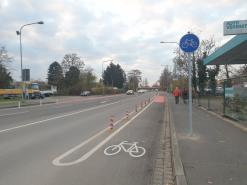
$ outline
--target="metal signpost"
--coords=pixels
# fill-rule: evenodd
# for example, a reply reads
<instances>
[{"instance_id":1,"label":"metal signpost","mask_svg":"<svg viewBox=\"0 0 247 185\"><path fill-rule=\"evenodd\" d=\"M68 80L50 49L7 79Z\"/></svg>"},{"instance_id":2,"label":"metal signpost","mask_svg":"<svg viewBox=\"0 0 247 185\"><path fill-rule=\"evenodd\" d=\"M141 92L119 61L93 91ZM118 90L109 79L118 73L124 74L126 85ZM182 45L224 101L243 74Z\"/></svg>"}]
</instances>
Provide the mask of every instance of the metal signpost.
<instances>
[{"instance_id":1,"label":"metal signpost","mask_svg":"<svg viewBox=\"0 0 247 185\"><path fill-rule=\"evenodd\" d=\"M191 63L192 63L191 55L199 46L199 38L195 35L188 32L189 33L185 35L180 39L180 43L179 43L181 50L188 54L189 78L189 113L189 130L191 136L193 134L192 119L192 88L191 75L192 67Z\"/></svg>"}]
</instances>

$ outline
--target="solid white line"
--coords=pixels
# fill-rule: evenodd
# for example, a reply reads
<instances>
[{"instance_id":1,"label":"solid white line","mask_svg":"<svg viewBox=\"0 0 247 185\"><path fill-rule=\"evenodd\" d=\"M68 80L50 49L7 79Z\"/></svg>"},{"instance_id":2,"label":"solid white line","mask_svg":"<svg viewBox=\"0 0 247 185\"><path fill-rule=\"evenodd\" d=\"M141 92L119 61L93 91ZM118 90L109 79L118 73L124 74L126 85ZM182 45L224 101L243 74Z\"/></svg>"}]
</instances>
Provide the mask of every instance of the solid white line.
<instances>
[{"instance_id":1,"label":"solid white line","mask_svg":"<svg viewBox=\"0 0 247 185\"><path fill-rule=\"evenodd\" d=\"M90 157L93 154L100 148L116 135L123 129L128 125L137 117L147 109L153 102L153 101L148 105L122 126L105 139L89 151L80 158L74 161L70 162L64 162L66 163L60 162L61 160L77 150L83 146L87 143L90 142L87 140L85 141L71 149L65 153L56 158L52 161L53 165L58 166L70 166L76 164L77 164L84 161ZM90 141L100 135L104 130L102 130L102 131L90 138L89 139Z\"/></svg>"},{"instance_id":2,"label":"solid white line","mask_svg":"<svg viewBox=\"0 0 247 185\"><path fill-rule=\"evenodd\" d=\"M0 133L9 131L14 130L16 129L25 127L41 123L57 119L63 118L65 117L74 115L89 111L104 107L115 104L121 102L119 101L111 103L98 106L92 107L93 108L84 109L80 111L75 112L68 114L63 115L50 118L43 120L38 121L29 123L24 125L19 126L6 129L2 130L0 130Z\"/></svg>"},{"instance_id":3,"label":"solid white line","mask_svg":"<svg viewBox=\"0 0 247 185\"><path fill-rule=\"evenodd\" d=\"M0 115L0 117L6 116L13 115L21 114L29 112L30 111L24 111L22 112L12 113Z\"/></svg>"}]
</instances>

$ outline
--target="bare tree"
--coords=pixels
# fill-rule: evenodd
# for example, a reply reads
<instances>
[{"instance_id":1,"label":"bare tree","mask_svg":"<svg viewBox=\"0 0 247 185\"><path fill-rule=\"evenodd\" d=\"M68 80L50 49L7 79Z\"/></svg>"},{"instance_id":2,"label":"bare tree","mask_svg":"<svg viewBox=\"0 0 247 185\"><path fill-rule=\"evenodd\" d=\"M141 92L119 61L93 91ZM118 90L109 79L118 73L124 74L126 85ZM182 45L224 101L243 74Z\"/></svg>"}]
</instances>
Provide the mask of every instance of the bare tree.
<instances>
[{"instance_id":1,"label":"bare tree","mask_svg":"<svg viewBox=\"0 0 247 185\"><path fill-rule=\"evenodd\" d=\"M136 69L129 71L128 74L128 79L129 89L132 89L136 91L139 86L139 82L141 82L142 78L141 76L142 72L140 70Z\"/></svg>"},{"instance_id":2,"label":"bare tree","mask_svg":"<svg viewBox=\"0 0 247 185\"><path fill-rule=\"evenodd\" d=\"M64 75L68 70L69 72L70 67L74 66L75 67L79 70L82 71L84 66L84 62L79 56L78 57L76 53L71 53L73 54L66 54L63 59L61 65L63 69Z\"/></svg>"}]
</instances>

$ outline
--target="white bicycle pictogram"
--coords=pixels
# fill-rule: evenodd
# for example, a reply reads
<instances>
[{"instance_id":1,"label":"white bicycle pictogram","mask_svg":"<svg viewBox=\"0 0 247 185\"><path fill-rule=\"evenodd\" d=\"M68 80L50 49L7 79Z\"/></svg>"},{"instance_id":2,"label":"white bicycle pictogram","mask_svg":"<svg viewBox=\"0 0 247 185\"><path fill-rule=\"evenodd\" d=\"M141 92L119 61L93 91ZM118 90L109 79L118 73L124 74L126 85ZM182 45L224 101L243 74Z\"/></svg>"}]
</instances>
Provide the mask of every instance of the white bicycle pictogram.
<instances>
[{"instance_id":1,"label":"white bicycle pictogram","mask_svg":"<svg viewBox=\"0 0 247 185\"><path fill-rule=\"evenodd\" d=\"M192 39L186 39L184 43L182 43L182 48L189 48L187 47L197 48L197 43Z\"/></svg>"},{"instance_id":2,"label":"white bicycle pictogram","mask_svg":"<svg viewBox=\"0 0 247 185\"><path fill-rule=\"evenodd\" d=\"M137 147L138 142L134 142L130 143L127 141L122 141L120 144L116 145L112 145L106 148L105 147L104 154L109 156L118 154L121 150L121 148L124 152L128 152L131 157L140 157L144 155L146 151L144 147L138 146Z\"/></svg>"}]
</instances>

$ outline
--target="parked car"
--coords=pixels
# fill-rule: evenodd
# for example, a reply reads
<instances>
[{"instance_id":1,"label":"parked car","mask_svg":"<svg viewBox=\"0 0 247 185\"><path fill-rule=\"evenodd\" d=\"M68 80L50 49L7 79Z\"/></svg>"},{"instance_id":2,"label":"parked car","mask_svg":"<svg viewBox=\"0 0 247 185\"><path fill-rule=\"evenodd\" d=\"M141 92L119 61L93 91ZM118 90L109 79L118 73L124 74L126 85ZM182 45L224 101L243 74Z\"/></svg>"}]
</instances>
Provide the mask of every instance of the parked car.
<instances>
[{"instance_id":1,"label":"parked car","mask_svg":"<svg viewBox=\"0 0 247 185\"><path fill-rule=\"evenodd\" d=\"M139 89L137 92L140 94L142 94L146 92L147 91L143 89Z\"/></svg>"},{"instance_id":2,"label":"parked car","mask_svg":"<svg viewBox=\"0 0 247 185\"><path fill-rule=\"evenodd\" d=\"M133 90L129 90L125 93L128 95L134 95L134 91Z\"/></svg>"},{"instance_id":3,"label":"parked car","mask_svg":"<svg viewBox=\"0 0 247 185\"><path fill-rule=\"evenodd\" d=\"M79 95L83 96L87 96L91 95L91 92L89 91L84 91Z\"/></svg>"}]
</instances>

